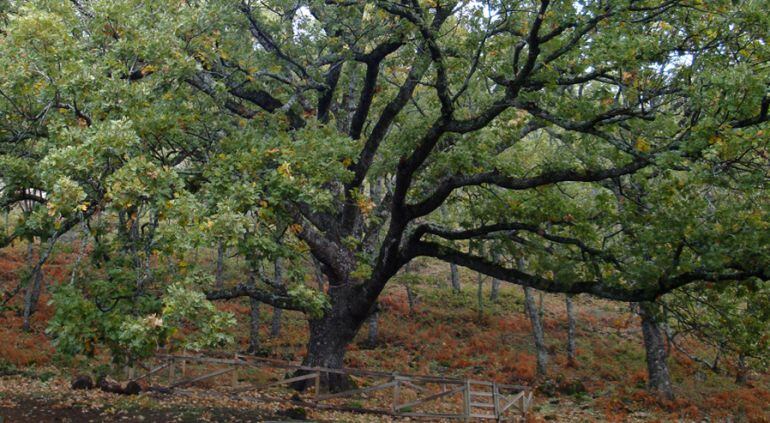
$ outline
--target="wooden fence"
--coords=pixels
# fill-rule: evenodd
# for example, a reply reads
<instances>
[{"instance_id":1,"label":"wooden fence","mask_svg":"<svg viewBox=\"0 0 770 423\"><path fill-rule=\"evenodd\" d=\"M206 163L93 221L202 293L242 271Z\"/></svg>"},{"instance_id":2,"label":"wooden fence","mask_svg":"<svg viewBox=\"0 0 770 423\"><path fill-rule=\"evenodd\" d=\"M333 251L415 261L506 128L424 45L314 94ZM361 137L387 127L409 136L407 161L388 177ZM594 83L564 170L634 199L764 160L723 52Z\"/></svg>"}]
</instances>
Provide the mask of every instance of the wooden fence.
<instances>
[{"instance_id":1,"label":"wooden fence","mask_svg":"<svg viewBox=\"0 0 770 423\"><path fill-rule=\"evenodd\" d=\"M346 368L338 369L319 367L310 367L279 360L239 355L228 358L184 354L180 355L162 354L156 356L158 364L154 367L146 367L147 372L137 378L130 372L129 379L136 381L150 378L156 375L167 380L169 388L179 388L229 373L230 382L229 395L240 395L250 391L255 392L300 381L310 380L313 387L308 398L287 400L309 407L374 413L394 416L469 420L474 419L489 419L499 421L516 421L525 419L533 399L532 390L526 386L502 384L486 381L425 375L415 375ZM275 369L293 371L291 376L277 381L256 385L240 383L239 374L244 368ZM341 392L325 392L321 381L330 374L339 374L372 382L365 386ZM373 392L391 390L387 398L378 397L380 403L387 402L389 408L342 407L329 402L333 400L362 398ZM206 365L206 373L191 376L189 365ZM429 404L444 410L418 410ZM270 400L287 401L281 398L270 398Z\"/></svg>"}]
</instances>

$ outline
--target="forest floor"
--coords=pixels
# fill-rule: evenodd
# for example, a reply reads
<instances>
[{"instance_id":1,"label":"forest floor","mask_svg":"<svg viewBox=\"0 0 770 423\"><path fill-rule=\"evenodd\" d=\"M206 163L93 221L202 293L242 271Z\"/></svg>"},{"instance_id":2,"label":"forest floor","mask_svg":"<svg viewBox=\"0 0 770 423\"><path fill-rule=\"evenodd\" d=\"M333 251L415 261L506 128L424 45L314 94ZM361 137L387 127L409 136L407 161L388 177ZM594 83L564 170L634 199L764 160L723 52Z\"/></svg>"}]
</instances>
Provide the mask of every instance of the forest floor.
<instances>
[{"instance_id":1,"label":"forest floor","mask_svg":"<svg viewBox=\"0 0 770 423\"><path fill-rule=\"evenodd\" d=\"M770 422L770 374L753 372L749 386L736 386L731 365L726 361L718 375L673 349L669 361L677 400L663 403L647 393L645 363L638 317L631 313L628 305L579 296L576 300L578 366L569 366L566 359L567 322L563 296L544 295L542 304L546 338L550 354L548 379L536 379L534 348L521 288L503 283L497 301L489 301L489 279L484 280L483 303L480 308L477 293L477 275L461 269L463 292L454 294L448 287L448 265L423 261L411 271L418 276L393 280L382 297L377 345L367 345L365 326L346 356L346 366L382 371L468 377L537 387L531 421L703 421ZM94 390L77 392L68 388L73 375L92 371L98 363L81 357L67 358L56 354L44 330L53 310L44 291L40 309L34 316L32 332L22 332L17 299L0 311L0 422L99 421L154 422L191 421L284 421L303 417L316 421L391 421L392 417L299 408L291 404L268 401L257 393L241 398L222 395L215 380L169 394L145 393L135 396L122 396ZM263 349L266 356L299 362L304 350L308 327L298 312L283 312L281 335L269 338L270 306L261 307ZM0 293L15 286L15 275L23 265L19 253L0 251ZM248 301L231 301L220 306L237 314L242 331L232 351L244 351L248 341ZM47 280L66 280L69 272L68 260L61 254L45 268ZM416 296L415 308L410 309L405 284L409 282ZM709 354L703 346L693 342L685 345L695 354ZM290 399L292 391L274 392ZM233 279L237 276L236 266L230 266Z\"/></svg>"}]
</instances>

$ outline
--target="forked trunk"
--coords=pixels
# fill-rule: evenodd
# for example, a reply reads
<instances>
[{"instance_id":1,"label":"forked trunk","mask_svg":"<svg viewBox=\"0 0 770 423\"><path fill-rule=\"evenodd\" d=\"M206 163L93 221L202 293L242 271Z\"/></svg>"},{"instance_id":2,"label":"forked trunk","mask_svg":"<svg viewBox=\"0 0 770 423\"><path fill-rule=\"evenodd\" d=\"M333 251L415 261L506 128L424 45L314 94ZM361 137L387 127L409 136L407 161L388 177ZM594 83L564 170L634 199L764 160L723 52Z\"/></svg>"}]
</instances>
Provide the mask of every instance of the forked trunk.
<instances>
[{"instance_id":1,"label":"forked trunk","mask_svg":"<svg viewBox=\"0 0 770 423\"><path fill-rule=\"evenodd\" d=\"M648 389L656 393L666 400L673 400L674 396L669 371L666 360L667 356L665 348L665 343L660 326L655 313L655 308L653 303L639 303L639 313L641 317L644 342L648 373Z\"/></svg>"}]
</instances>

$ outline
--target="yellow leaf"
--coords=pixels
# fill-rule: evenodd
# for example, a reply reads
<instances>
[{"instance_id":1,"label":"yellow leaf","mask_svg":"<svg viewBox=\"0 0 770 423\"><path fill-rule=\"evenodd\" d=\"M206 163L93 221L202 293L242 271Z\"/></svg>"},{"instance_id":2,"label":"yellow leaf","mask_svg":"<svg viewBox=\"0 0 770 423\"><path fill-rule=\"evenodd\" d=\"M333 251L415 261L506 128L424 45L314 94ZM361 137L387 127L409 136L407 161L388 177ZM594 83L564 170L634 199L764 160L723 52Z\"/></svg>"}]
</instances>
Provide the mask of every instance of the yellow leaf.
<instances>
[{"instance_id":1,"label":"yellow leaf","mask_svg":"<svg viewBox=\"0 0 770 423\"><path fill-rule=\"evenodd\" d=\"M638 137L636 141L635 147L638 151L642 152L646 152L650 151L651 147L649 143L645 138L641 137Z\"/></svg>"},{"instance_id":2,"label":"yellow leaf","mask_svg":"<svg viewBox=\"0 0 770 423\"><path fill-rule=\"evenodd\" d=\"M282 175L291 180L295 179L292 177L291 172L291 164L287 162L282 163L278 168L278 172Z\"/></svg>"}]
</instances>

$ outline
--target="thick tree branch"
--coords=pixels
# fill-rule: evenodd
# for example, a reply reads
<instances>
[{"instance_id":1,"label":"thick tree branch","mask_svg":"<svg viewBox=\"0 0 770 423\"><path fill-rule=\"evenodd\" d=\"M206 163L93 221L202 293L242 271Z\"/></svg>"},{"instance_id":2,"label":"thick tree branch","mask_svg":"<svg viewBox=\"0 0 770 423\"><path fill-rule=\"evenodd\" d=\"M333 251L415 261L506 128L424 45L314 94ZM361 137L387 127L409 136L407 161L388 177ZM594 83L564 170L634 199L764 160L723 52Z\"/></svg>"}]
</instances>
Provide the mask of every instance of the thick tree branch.
<instances>
[{"instance_id":1,"label":"thick tree branch","mask_svg":"<svg viewBox=\"0 0 770 423\"><path fill-rule=\"evenodd\" d=\"M375 92L378 78L380 71L380 65L383 59L388 55L394 52L404 44L399 41L397 42L387 42L380 45L368 54L360 59L366 63L366 72L358 103L352 119L349 134L354 139L359 139L365 122L369 114L371 105Z\"/></svg>"},{"instance_id":2,"label":"thick tree branch","mask_svg":"<svg viewBox=\"0 0 770 423\"><path fill-rule=\"evenodd\" d=\"M426 215L441 206L446 198L456 189L467 186L492 185L511 190L524 190L542 186L564 182L596 182L633 173L650 164L648 160L640 159L623 166L609 169L563 170L547 171L533 177L513 177L502 174L496 171L472 175L453 175L439 182L435 190L424 200L407 206L406 215L411 219Z\"/></svg>"},{"instance_id":3,"label":"thick tree branch","mask_svg":"<svg viewBox=\"0 0 770 423\"><path fill-rule=\"evenodd\" d=\"M206 298L209 300L228 300L243 297L250 297L262 302L278 308L305 312L307 309L302 303L289 296L275 294L258 288L252 285L242 283L230 288L222 289L206 292Z\"/></svg>"},{"instance_id":4,"label":"thick tree branch","mask_svg":"<svg viewBox=\"0 0 770 423\"><path fill-rule=\"evenodd\" d=\"M406 253L407 257L411 258L421 256L433 257L445 261L463 266L483 274L523 286L534 288L545 292L575 294L585 293L612 300L631 302L653 301L663 295L688 284L696 282L721 282L738 281L754 278L765 280L770 279L770 275L763 271L739 271L728 273L701 271L690 272L664 278L656 285L637 288L611 285L601 281L562 281L545 278L502 266L488 261L484 258L459 251L436 243L423 241L417 241L410 244Z\"/></svg>"},{"instance_id":5,"label":"thick tree branch","mask_svg":"<svg viewBox=\"0 0 770 423\"><path fill-rule=\"evenodd\" d=\"M452 230L440 227L430 224L423 224L416 227L409 240L419 241L423 235L434 235L447 240L460 240L479 239L498 232L508 232L525 231L536 235L542 238L555 243L575 246L582 252L592 256L614 264L620 267L620 262L609 253L589 246L579 239L564 236L556 235L546 232L543 228L538 225L529 224L520 222L502 222L493 224L486 225L470 229L460 230Z\"/></svg>"}]
</instances>

